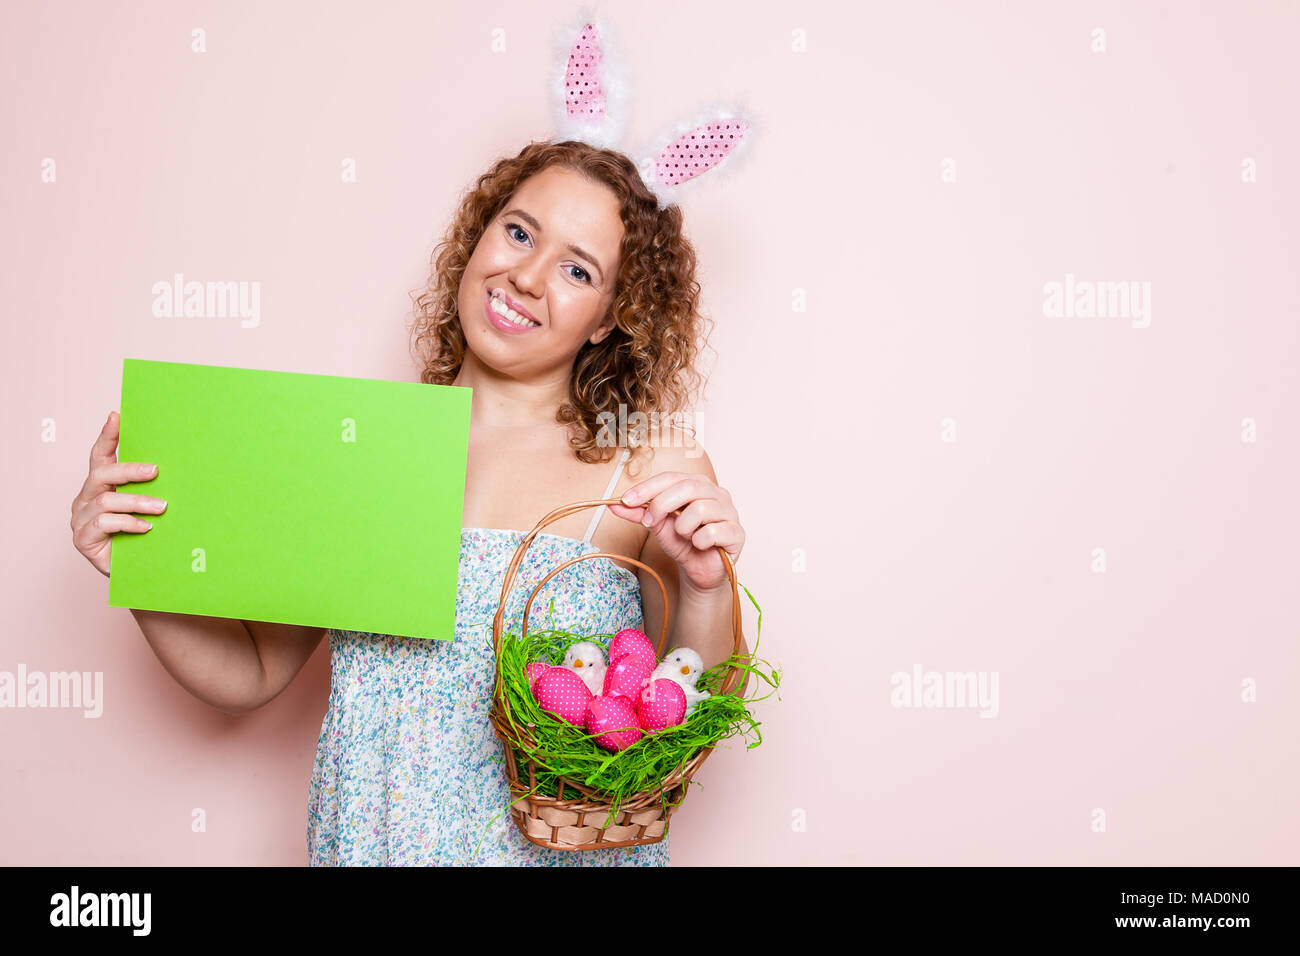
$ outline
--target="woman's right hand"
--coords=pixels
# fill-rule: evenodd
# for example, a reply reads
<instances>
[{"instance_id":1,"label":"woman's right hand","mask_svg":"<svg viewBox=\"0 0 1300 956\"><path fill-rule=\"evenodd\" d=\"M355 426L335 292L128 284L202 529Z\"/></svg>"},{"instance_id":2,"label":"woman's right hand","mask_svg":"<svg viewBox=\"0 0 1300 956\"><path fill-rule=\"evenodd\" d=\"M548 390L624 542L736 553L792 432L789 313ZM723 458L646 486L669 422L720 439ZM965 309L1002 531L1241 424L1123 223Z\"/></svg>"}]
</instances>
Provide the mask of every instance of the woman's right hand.
<instances>
[{"instance_id":1,"label":"woman's right hand","mask_svg":"<svg viewBox=\"0 0 1300 956\"><path fill-rule=\"evenodd\" d=\"M91 450L88 476L71 507L71 525L73 542L77 550L106 577L110 575L111 534L121 531L140 533L147 532L152 525L134 513L159 514L165 510L166 501L144 495L115 492L114 486L151 480L158 473L155 465L136 462L118 462L116 458L120 421L118 413L114 410L109 416Z\"/></svg>"}]
</instances>

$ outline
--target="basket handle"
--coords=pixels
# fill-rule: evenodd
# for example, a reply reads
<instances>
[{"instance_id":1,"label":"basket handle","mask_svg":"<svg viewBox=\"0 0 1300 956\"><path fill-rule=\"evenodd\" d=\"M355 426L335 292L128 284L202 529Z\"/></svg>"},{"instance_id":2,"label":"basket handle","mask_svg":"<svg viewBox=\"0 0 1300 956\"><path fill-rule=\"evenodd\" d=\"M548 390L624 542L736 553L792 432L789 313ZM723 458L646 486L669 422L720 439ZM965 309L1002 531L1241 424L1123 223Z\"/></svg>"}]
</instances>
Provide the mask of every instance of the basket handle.
<instances>
[{"instance_id":1,"label":"basket handle","mask_svg":"<svg viewBox=\"0 0 1300 956\"><path fill-rule=\"evenodd\" d=\"M517 547L504 578L499 606L493 621L493 645L496 658L500 660L501 644L508 596L527 549L540 531L548 525L569 515L589 508L623 503L619 497L577 502L559 507L546 515L526 534ZM640 561L621 555L602 552L597 552L572 558L554 569L541 580L529 596L524 608L521 639L527 634L527 624L531 605L544 585L559 572L582 560L606 557L628 562L649 571L659 585L664 599L664 615L656 655L657 659L663 656L667 636L668 604L666 587L660 576L654 569ZM732 596L733 657L739 653L742 640L742 619L736 573L730 554L719 544L716 548L721 558L731 584ZM720 693L724 695L730 692L741 673L734 663ZM499 689L501 681L498 668L497 683Z\"/></svg>"},{"instance_id":2,"label":"basket handle","mask_svg":"<svg viewBox=\"0 0 1300 956\"><path fill-rule=\"evenodd\" d=\"M666 587L659 574L650 566L636 559L617 554L602 552L596 552L575 557L558 566L547 574L536 586L531 593L524 607L520 640L526 637L531 606L541 590L550 579L570 566L584 560L594 559L604 557L626 561L646 570L654 577L660 588L665 608L667 605L667 594ZM665 615L657 645L656 657L657 661L663 654L667 637L667 615Z\"/></svg>"}]
</instances>

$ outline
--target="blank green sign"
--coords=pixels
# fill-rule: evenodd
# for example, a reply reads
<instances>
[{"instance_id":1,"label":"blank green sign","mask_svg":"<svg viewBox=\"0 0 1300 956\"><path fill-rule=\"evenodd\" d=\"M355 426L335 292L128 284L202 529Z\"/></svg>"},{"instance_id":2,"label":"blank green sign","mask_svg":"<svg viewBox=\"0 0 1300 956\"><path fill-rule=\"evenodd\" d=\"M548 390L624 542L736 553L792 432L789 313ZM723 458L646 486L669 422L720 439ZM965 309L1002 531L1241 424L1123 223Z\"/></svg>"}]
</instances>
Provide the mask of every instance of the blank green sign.
<instances>
[{"instance_id":1,"label":"blank green sign","mask_svg":"<svg viewBox=\"0 0 1300 956\"><path fill-rule=\"evenodd\" d=\"M472 389L458 387L128 359L124 360L118 460L152 462L160 468L155 480L123 485L117 490L161 497L169 502L164 514L143 516L154 524L147 533L116 533L112 545L109 604L115 606L449 640L453 637Z\"/></svg>"}]
</instances>

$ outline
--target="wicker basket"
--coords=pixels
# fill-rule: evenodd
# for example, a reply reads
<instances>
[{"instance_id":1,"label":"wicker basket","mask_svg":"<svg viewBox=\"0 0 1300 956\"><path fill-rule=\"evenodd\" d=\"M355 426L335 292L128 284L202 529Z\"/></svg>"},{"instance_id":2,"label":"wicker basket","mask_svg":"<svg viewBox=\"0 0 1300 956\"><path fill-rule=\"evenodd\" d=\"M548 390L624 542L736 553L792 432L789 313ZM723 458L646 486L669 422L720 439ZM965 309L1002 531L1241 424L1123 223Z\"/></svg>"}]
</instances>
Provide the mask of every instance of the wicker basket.
<instances>
[{"instance_id":1,"label":"wicker basket","mask_svg":"<svg viewBox=\"0 0 1300 956\"><path fill-rule=\"evenodd\" d=\"M507 599L528 547L544 527L569 515L588 508L622 503L619 498L575 502L550 512L522 539L504 576L500 604L493 623L493 643L497 666L489 719L504 748L507 780L513 800L510 812L524 836L536 845L555 850L590 850L651 844L661 841L667 833L670 816L684 800L690 780L713 750L713 746L704 747L652 789L622 799L617 816L605 827L613 806L605 794L560 777L556 798L529 792L536 788L535 763L529 758L521 769L505 728L513 728L530 748L537 743L525 729L536 725L512 720L499 669ZM651 573L664 596L665 615L656 649L656 659L662 659L667 638L667 591L661 578L649 565L622 555L599 552L572 558L552 570L536 585L524 606L521 639L527 635L529 611L540 590L553 576L582 560L608 558L629 562ZM733 656L739 653L742 640L742 621L736 573L729 554L720 546L716 546L732 586ZM733 665L719 693L730 694L741 672Z\"/></svg>"}]
</instances>

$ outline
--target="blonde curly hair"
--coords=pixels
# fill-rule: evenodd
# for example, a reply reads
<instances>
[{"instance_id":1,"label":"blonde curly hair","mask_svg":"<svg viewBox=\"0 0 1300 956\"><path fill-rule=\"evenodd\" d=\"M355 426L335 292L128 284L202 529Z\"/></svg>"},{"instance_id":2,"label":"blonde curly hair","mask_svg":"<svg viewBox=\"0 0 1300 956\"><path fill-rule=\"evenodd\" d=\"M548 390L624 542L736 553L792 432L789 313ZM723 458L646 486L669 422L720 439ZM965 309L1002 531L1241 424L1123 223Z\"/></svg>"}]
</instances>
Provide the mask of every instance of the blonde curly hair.
<instances>
[{"instance_id":1,"label":"blonde curly hair","mask_svg":"<svg viewBox=\"0 0 1300 956\"><path fill-rule=\"evenodd\" d=\"M471 255L486 228L525 180L551 166L568 167L608 186L619 200L624 233L612 307L616 328L598 344L585 343L575 358L567 399L557 410L556 423L570 426L570 443L577 459L591 464L608 460L616 447L631 447L635 456L652 442L647 422L672 420L692 407L703 381L694 364L713 323L699 314L695 249L683 233L683 218L678 206L661 209L629 158L621 153L575 141L531 142L514 157L499 159L465 194L442 241L434 249L425 286L412 292L415 319L410 327L412 352L421 366L422 383L450 385L459 373L467 347L458 312L458 287Z\"/></svg>"}]
</instances>

